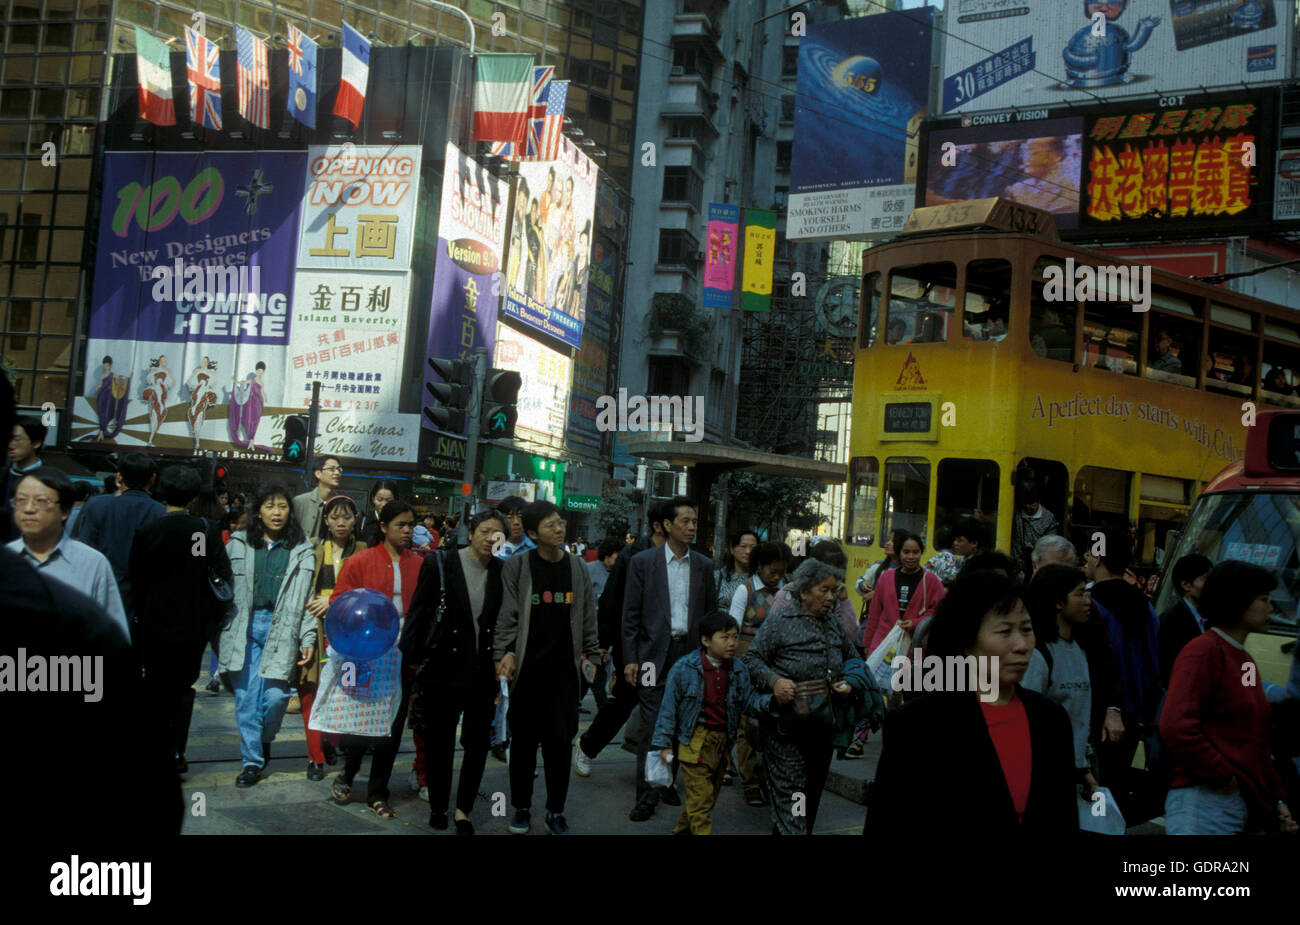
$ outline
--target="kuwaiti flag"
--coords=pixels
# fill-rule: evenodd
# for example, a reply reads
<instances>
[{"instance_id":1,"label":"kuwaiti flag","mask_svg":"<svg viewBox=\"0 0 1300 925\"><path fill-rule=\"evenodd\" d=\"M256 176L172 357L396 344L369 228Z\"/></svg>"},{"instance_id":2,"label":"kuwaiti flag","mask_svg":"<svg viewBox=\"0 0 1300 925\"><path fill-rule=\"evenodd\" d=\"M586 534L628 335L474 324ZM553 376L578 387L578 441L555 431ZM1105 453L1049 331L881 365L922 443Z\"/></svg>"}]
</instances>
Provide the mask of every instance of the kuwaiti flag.
<instances>
[{"instance_id":1,"label":"kuwaiti flag","mask_svg":"<svg viewBox=\"0 0 1300 925\"><path fill-rule=\"evenodd\" d=\"M343 23L342 76L333 112L349 121L355 130L359 125L367 91L370 54L370 43L345 21Z\"/></svg>"},{"instance_id":2,"label":"kuwaiti flag","mask_svg":"<svg viewBox=\"0 0 1300 925\"><path fill-rule=\"evenodd\" d=\"M531 92L533 88L534 56L526 54L480 54L477 58L472 139L476 141L510 142L522 150L526 142L528 114Z\"/></svg>"},{"instance_id":3,"label":"kuwaiti flag","mask_svg":"<svg viewBox=\"0 0 1300 925\"><path fill-rule=\"evenodd\" d=\"M305 34L290 23L287 27L288 38L287 42L289 73L289 90L287 102L287 110L291 116L310 128L316 129L316 94L317 80L316 73L317 45Z\"/></svg>"},{"instance_id":4,"label":"kuwaiti flag","mask_svg":"<svg viewBox=\"0 0 1300 925\"><path fill-rule=\"evenodd\" d=\"M199 34L189 27L185 27L187 66L191 120L204 127L220 131L223 127L219 60L220 50L216 43Z\"/></svg>"},{"instance_id":5,"label":"kuwaiti flag","mask_svg":"<svg viewBox=\"0 0 1300 925\"><path fill-rule=\"evenodd\" d=\"M170 51L165 43L136 26L136 50L140 115L142 119L161 126L171 126L176 124L170 65Z\"/></svg>"}]
</instances>

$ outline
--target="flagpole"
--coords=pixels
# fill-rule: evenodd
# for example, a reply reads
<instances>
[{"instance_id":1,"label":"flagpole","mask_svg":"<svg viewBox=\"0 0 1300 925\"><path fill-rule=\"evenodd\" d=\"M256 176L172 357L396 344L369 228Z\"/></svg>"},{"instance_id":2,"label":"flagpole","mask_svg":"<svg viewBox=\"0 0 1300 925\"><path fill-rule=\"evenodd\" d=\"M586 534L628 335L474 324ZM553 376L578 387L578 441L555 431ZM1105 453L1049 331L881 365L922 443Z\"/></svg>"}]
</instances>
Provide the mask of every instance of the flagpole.
<instances>
[{"instance_id":1,"label":"flagpole","mask_svg":"<svg viewBox=\"0 0 1300 925\"><path fill-rule=\"evenodd\" d=\"M467 13L461 9L439 0L421 0L432 6L453 12L464 18L468 26L470 37L469 47L470 57L475 57L476 41L476 35L474 23Z\"/></svg>"}]
</instances>

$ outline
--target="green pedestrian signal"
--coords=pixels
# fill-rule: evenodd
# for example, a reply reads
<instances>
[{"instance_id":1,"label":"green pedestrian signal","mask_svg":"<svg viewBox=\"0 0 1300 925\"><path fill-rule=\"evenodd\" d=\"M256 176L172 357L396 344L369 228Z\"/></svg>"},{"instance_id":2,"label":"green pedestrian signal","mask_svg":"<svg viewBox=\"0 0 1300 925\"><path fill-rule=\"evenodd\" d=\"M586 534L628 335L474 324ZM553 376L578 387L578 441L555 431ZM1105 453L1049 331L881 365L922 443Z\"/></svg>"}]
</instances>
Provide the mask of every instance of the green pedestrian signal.
<instances>
[{"instance_id":1,"label":"green pedestrian signal","mask_svg":"<svg viewBox=\"0 0 1300 925\"><path fill-rule=\"evenodd\" d=\"M282 460L288 462L295 462L300 463L305 460L309 427L309 418L304 415L289 415L285 421L284 442Z\"/></svg>"},{"instance_id":2,"label":"green pedestrian signal","mask_svg":"<svg viewBox=\"0 0 1300 925\"><path fill-rule=\"evenodd\" d=\"M518 393L522 384L522 378L517 371L510 370L490 369L485 382L480 434L484 437L496 439L508 439L513 437L518 415L517 407Z\"/></svg>"}]
</instances>

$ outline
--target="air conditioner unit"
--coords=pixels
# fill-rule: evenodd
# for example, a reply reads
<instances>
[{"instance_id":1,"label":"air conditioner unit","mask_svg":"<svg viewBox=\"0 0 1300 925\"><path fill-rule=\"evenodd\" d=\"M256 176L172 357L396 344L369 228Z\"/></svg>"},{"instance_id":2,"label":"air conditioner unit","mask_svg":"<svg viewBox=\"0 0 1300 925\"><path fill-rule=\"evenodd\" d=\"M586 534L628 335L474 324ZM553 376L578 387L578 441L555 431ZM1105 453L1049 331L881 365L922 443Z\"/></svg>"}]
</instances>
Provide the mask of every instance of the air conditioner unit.
<instances>
[{"instance_id":1,"label":"air conditioner unit","mask_svg":"<svg viewBox=\"0 0 1300 925\"><path fill-rule=\"evenodd\" d=\"M684 67L679 65L672 65L670 71L670 76L683 76L685 72Z\"/></svg>"}]
</instances>

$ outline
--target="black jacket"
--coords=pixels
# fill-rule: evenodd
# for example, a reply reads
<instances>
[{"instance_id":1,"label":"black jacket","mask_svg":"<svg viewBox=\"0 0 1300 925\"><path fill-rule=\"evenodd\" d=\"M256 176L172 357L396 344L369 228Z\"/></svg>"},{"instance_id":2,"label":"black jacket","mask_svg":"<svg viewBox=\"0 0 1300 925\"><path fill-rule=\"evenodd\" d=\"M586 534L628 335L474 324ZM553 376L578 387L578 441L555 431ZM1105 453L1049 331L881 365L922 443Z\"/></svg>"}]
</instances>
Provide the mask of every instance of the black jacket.
<instances>
[{"instance_id":1,"label":"black jacket","mask_svg":"<svg viewBox=\"0 0 1300 925\"><path fill-rule=\"evenodd\" d=\"M973 693L931 693L915 698L885 717L883 748L871 792L863 834L917 833L923 837L950 836L972 838L1019 833L1052 836L1072 834L1078 831L1078 814L1071 726L1064 709L1045 697L1017 686L1029 723L1032 759L1030 792L1023 823L1018 822L1002 768L977 699Z\"/></svg>"},{"instance_id":2,"label":"black jacket","mask_svg":"<svg viewBox=\"0 0 1300 925\"><path fill-rule=\"evenodd\" d=\"M135 595L136 638L141 647L184 645L212 639L224 617L225 605L219 604L209 588L208 565L228 582L232 580L231 565L222 540L220 526L184 512L172 512L136 529L131 545L127 572ZM195 556L196 534L203 534L205 556Z\"/></svg>"},{"instance_id":3,"label":"black jacket","mask_svg":"<svg viewBox=\"0 0 1300 925\"><path fill-rule=\"evenodd\" d=\"M429 660L430 675L422 679L426 685L441 679L455 684L480 680L491 686L495 680L492 657L496 624L502 602L501 561L493 557L489 563L482 613L479 620L477 651L471 662L458 657L461 634L473 626L468 587L458 551L450 550L427 554L422 565L399 645L408 664L419 665ZM443 591L439 579L438 557L442 557L448 590L447 608L442 623L434 628Z\"/></svg>"},{"instance_id":4,"label":"black jacket","mask_svg":"<svg viewBox=\"0 0 1300 925\"><path fill-rule=\"evenodd\" d=\"M131 489L119 495L93 497L85 503L75 525L72 537L99 551L109 560L119 587L123 605L129 618L134 610L132 587L128 575L129 558L136 530L162 516L166 507L143 490Z\"/></svg>"},{"instance_id":5,"label":"black jacket","mask_svg":"<svg viewBox=\"0 0 1300 925\"><path fill-rule=\"evenodd\" d=\"M624 547L608 577L598 601L597 621L600 647L609 650L613 656L613 665L622 667L622 616L629 561L634 555L654 545L649 535L645 535Z\"/></svg>"},{"instance_id":6,"label":"black jacket","mask_svg":"<svg viewBox=\"0 0 1300 925\"><path fill-rule=\"evenodd\" d=\"M1162 685L1168 688L1173 664L1177 656L1188 642L1201 635L1202 631L1185 599L1181 600L1160 617L1157 639L1159 666Z\"/></svg>"}]
</instances>

